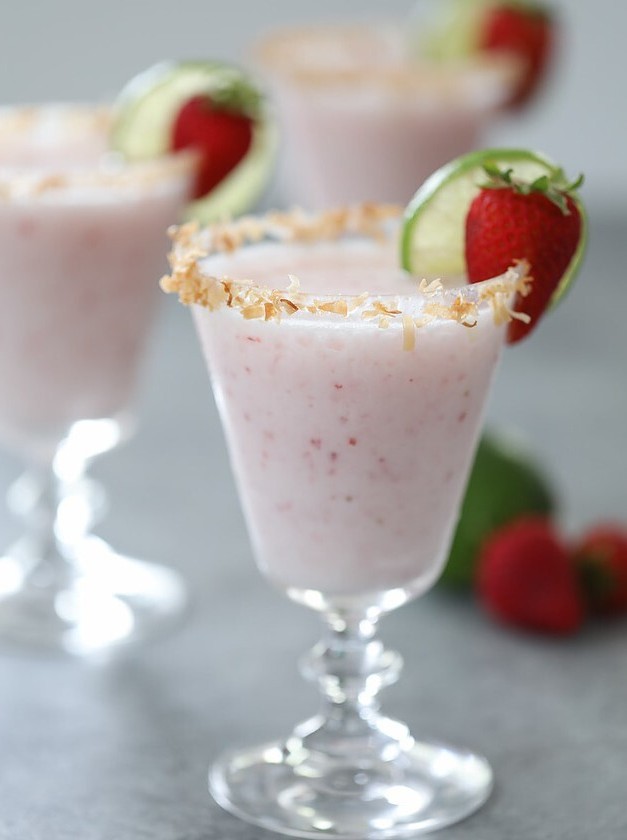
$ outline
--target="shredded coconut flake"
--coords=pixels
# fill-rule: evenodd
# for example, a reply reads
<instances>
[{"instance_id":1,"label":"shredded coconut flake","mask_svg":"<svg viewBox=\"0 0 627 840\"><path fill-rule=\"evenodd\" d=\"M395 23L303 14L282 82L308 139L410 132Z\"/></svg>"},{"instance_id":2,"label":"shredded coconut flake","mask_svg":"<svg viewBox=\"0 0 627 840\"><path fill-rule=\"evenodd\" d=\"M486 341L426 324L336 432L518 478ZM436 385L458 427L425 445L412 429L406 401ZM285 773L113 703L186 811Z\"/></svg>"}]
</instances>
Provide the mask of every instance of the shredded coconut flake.
<instances>
[{"instance_id":1,"label":"shredded coconut flake","mask_svg":"<svg viewBox=\"0 0 627 840\"><path fill-rule=\"evenodd\" d=\"M373 321L380 329L387 329L397 319L401 320L404 350L413 350L416 340L416 331L437 319L450 320L470 329L477 325L480 305L487 301L497 326L516 319L528 322L528 316L512 310L511 303L516 297L528 295L531 283L526 262L519 262L500 277L477 286L467 286L457 291L452 301L440 280L420 281L417 288L426 300L419 315L403 311L403 300L388 296L372 296L365 292L360 295L314 298L301 291L300 281L293 275L288 275L290 283L287 289L277 290L224 277L213 277L200 270L199 262L211 254L226 253L265 238L294 242L307 242L337 239L345 235L360 235L377 239L388 236L387 222L400 215L400 208L389 205L365 204L310 216L299 209L286 213L273 213L261 218L244 217L234 222L218 224L201 230L194 222L169 230L175 244L169 258L172 272L161 280L162 290L178 294L182 304L199 304L211 310L224 306L237 309L245 319L280 320L283 315L291 316L300 311L346 318L352 313L358 313L363 321Z\"/></svg>"},{"instance_id":2,"label":"shredded coconut flake","mask_svg":"<svg viewBox=\"0 0 627 840\"><path fill-rule=\"evenodd\" d=\"M403 339L403 350L409 351L414 350L416 338L415 326L413 318L407 314L403 314L402 317Z\"/></svg>"},{"instance_id":3,"label":"shredded coconut flake","mask_svg":"<svg viewBox=\"0 0 627 840\"><path fill-rule=\"evenodd\" d=\"M419 284L419 290L425 297L431 297L441 293L443 286L442 282L439 278L428 282L424 277Z\"/></svg>"}]
</instances>

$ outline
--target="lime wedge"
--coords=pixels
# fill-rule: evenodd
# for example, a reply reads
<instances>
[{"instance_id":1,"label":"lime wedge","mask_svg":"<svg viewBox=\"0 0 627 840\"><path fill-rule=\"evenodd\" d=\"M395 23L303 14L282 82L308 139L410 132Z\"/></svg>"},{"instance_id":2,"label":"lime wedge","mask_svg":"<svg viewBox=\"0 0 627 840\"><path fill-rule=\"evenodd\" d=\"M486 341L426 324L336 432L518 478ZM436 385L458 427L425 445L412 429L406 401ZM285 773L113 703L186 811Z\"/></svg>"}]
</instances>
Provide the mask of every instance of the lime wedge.
<instances>
[{"instance_id":1,"label":"lime wedge","mask_svg":"<svg viewBox=\"0 0 627 840\"><path fill-rule=\"evenodd\" d=\"M531 181L543 175L558 177L561 171L551 160L539 153L521 149L487 149L472 152L453 160L431 175L418 190L406 208L401 235L401 265L412 274L427 277L462 277L466 275L465 252L465 221L470 204L480 188L480 184L486 181L484 165L494 163L502 169L513 169L513 177ZM552 305L562 297L579 267L585 248L587 236L586 216L583 208L574 195L581 213L583 226L581 240L568 268L556 289L551 300Z\"/></svg>"},{"instance_id":2,"label":"lime wedge","mask_svg":"<svg viewBox=\"0 0 627 840\"><path fill-rule=\"evenodd\" d=\"M497 0L439 0L432 20L426 21L426 25L418 27L414 38L419 49L419 54L432 60L463 60L476 53L479 47L481 28L485 13L496 4Z\"/></svg>"},{"instance_id":3,"label":"lime wedge","mask_svg":"<svg viewBox=\"0 0 627 840\"><path fill-rule=\"evenodd\" d=\"M266 109L253 81L240 68L217 61L161 62L135 77L123 90L114 105L114 120L110 140L112 149L123 154L128 161L140 161L160 156L170 151L171 131L179 110L186 101L199 94L219 95L233 88L250 90L260 104L255 113L255 129L251 149L238 165L208 195L188 205L186 216L203 223L240 214L247 211L259 198L271 174L277 146L275 126Z\"/></svg>"}]
</instances>

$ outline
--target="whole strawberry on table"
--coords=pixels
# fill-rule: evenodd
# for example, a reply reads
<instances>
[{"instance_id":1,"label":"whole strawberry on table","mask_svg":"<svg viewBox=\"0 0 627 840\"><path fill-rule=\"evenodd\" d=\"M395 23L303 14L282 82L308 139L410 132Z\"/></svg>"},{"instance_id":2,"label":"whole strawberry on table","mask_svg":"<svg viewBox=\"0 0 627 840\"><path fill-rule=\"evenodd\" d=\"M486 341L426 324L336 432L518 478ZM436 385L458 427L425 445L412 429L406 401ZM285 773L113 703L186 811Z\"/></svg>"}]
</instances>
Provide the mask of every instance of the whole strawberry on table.
<instances>
[{"instance_id":1,"label":"whole strawberry on table","mask_svg":"<svg viewBox=\"0 0 627 840\"><path fill-rule=\"evenodd\" d=\"M489 537L482 548L476 584L479 599L489 613L503 623L526 629L557 635L567 635L578 630L583 623L585 613L584 598L579 586L576 571L565 543L549 520L539 517L524 516Z\"/></svg>"},{"instance_id":2,"label":"whole strawberry on table","mask_svg":"<svg viewBox=\"0 0 627 840\"><path fill-rule=\"evenodd\" d=\"M560 532L556 523L540 517L522 517L490 535L482 547L478 566L477 589L479 600L490 614L502 623L522 629L558 635L569 635L581 629L587 617L615 618L627 614L627 527L614 523L603 523L591 527L575 540L569 540Z\"/></svg>"},{"instance_id":3,"label":"whole strawberry on table","mask_svg":"<svg viewBox=\"0 0 627 840\"><path fill-rule=\"evenodd\" d=\"M589 611L593 614L604 616L619 616L627 613L627 528L619 523L608 522L598 524L588 529L571 547L571 552L587 602Z\"/></svg>"}]
</instances>

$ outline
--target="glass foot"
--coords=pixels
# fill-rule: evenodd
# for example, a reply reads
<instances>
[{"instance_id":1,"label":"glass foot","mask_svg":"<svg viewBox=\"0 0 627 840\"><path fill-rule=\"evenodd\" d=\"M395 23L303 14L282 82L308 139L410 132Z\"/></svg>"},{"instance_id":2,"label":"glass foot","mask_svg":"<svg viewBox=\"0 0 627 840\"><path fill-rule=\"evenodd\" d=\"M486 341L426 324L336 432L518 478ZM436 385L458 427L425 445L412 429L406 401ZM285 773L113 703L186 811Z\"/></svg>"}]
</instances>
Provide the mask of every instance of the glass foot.
<instances>
[{"instance_id":1,"label":"glass foot","mask_svg":"<svg viewBox=\"0 0 627 840\"><path fill-rule=\"evenodd\" d=\"M380 761L349 765L336 756L335 760L324 762L294 750L288 744L269 744L258 748L225 754L211 769L209 777L210 791L219 805L240 818L269 830L297 837L310 838L398 838L435 830L462 820L481 806L489 796L493 783L492 770L485 759L472 753L433 743L415 743L392 761Z\"/></svg>"},{"instance_id":2,"label":"glass foot","mask_svg":"<svg viewBox=\"0 0 627 840\"><path fill-rule=\"evenodd\" d=\"M0 558L0 643L10 642L34 649L65 652L77 656L107 655L124 646L150 639L170 627L184 610L187 600L184 584L177 573L165 567L119 555L100 539L91 537L84 541L74 560L71 571L63 578L48 574L45 567L29 567L28 552L21 553L19 544Z\"/></svg>"}]
</instances>

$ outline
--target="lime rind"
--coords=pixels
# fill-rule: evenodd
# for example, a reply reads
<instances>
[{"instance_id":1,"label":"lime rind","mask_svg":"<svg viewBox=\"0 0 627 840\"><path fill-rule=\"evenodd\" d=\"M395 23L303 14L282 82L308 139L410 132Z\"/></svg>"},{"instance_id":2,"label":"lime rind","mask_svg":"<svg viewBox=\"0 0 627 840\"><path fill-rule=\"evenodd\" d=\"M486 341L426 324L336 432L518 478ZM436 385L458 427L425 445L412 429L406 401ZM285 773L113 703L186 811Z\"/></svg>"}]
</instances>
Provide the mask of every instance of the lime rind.
<instances>
[{"instance_id":1,"label":"lime rind","mask_svg":"<svg viewBox=\"0 0 627 840\"><path fill-rule=\"evenodd\" d=\"M114 106L114 122L110 140L113 149L120 152L130 161L139 161L157 157L170 151L171 130L181 105L187 100L201 93L215 94L243 82L255 88L253 81L238 67L217 61L169 61L159 63L135 77L123 90ZM277 134L274 122L263 106L255 116L255 127L250 151L232 172L206 196L190 203L185 214L187 219L195 219L203 224L219 219L235 216L247 211L260 197L269 179L277 150Z\"/></svg>"},{"instance_id":2,"label":"lime rind","mask_svg":"<svg viewBox=\"0 0 627 840\"><path fill-rule=\"evenodd\" d=\"M511 168L514 176L530 182L542 175L559 178L561 171L554 162L541 153L522 149L496 148L475 151L455 159L438 170L422 184L405 210L400 242L400 254L402 267L412 274L427 277L457 278L466 276L465 249L465 221L469 206L486 178L483 166L494 162L501 168ZM561 300L580 268L586 248L588 227L585 210L576 193L571 193L581 215L582 231L578 246L565 273L552 296L551 306Z\"/></svg>"},{"instance_id":3,"label":"lime rind","mask_svg":"<svg viewBox=\"0 0 627 840\"><path fill-rule=\"evenodd\" d=\"M582 266L588 243L589 229L587 214L584 207L577 194L571 194L579 212L581 220L581 232L578 246L571 260L568 268L559 283L551 298L550 305L552 307L558 304L564 297Z\"/></svg>"}]
</instances>

